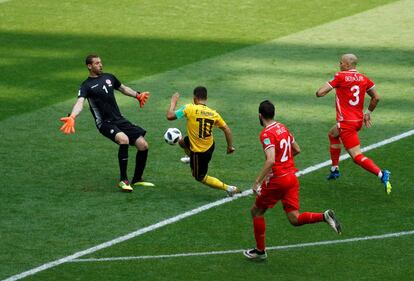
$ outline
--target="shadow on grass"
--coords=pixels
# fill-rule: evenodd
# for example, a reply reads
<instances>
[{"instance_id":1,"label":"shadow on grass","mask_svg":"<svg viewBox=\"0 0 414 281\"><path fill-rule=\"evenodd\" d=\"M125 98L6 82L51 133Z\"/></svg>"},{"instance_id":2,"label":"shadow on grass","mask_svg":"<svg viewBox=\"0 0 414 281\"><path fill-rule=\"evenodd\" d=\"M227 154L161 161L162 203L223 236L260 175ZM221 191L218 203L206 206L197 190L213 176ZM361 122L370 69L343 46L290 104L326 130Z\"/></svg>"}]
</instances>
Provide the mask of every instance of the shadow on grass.
<instances>
[{"instance_id":1,"label":"shadow on grass","mask_svg":"<svg viewBox=\"0 0 414 281\"><path fill-rule=\"evenodd\" d=\"M24 113L68 99L75 98L80 83L86 78L87 74L83 60L87 53L98 53L103 59L105 71L115 73L124 83L169 70L188 64L246 47L258 43L254 42L241 43L237 42L184 40L174 39L140 38L68 35L55 34L6 32L0 33L1 42L8 42L0 48L2 64L0 66L0 71L3 75L0 85L2 91L0 95L1 103L0 120L4 119L13 115ZM335 63L340 54L351 51L359 55L367 65L380 65L384 68L389 67L408 67L414 63L414 51L388 48L313 47L306 45L282 44L267 44L262 52L243 52L246 60L255 60L272 59L274 64L286 59L295 64L318 62L326 64ZM296 77L298 73L273 68L262 69L258 67L243 75L260 75ZM312 78L319 81L336 70L322 67L319 72L300 71L299 76L306 78ZM412 78L393 72L386 76L380 76L377 80L383 80L398 83L410 83ZM217 66L212 61L212 70L226 71ZM233 69L235 77L244 69ZM411 102L404 105L412 106ZM315 87L320 85L316 82Z\"/></svg>"},{"instance_id":2,"label":"shadow on grass","mask_svg":"<svg viewBox=\"0 0 414 281\"><path fill-rule=\"evenodd\" d=\"M0 93L1 103L0 120L13 115L29 111L71 98L75 98L79 85L87 76L87 72L84 66L84 57L90 53L97 53L102 57L105 71L113 72L124 82L172 69L190 63L201 60L247 46L247 44L229 42L201 41L190 41L167 39L111 37L64 35L54 34L2 32L0 34L1 42L8 42L0 48L1 58L0 71L3 77L0 82L1 94ZM9 95L9 88L13 88L13 95Z\"/></svg>"}]
</instances>

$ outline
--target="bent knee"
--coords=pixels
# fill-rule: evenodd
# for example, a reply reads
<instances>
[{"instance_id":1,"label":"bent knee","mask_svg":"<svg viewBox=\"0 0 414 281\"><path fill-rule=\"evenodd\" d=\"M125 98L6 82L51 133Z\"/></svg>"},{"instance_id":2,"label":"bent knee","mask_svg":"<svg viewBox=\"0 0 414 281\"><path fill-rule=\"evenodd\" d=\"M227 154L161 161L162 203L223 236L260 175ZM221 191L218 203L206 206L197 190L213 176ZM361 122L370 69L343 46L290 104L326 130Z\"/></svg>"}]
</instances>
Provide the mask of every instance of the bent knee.
<instances>
[{"instance_id":1,"label":"bent knee","mask_svg":"<svg viewBox=\"0 0 414 281\"><path fill-rule=\"evenodd\" d=\"M289 221L292 226L300 226L301 224L299 223L298 214L295 212L291 212L287 214L288 221Z\"/></svg>"},{"instance_id":2,"label":"bent knee","mask_svg":"<svg viewBox=\"0 0 414 281\"><path fill-rule=\"evenodd\" d=\"M290 224L293 226L297 227L301 225L302 224L298 224L300 223L296 220L297 221L293 220L289 220Z\"/></svg>"},{"instance_id":3,"label":"bent knee","mask_svg":"<svg viewBox=\"0 0 414 281\"><path fill-rule=\"evenodd\" d=\"M141 137L137 139L136 144L137 149L141 151L148 150L149 148L149 146L146 140L142 137Z\"/></svg>"},{"instance_id":4,"label":"bent knee","mask_svg":"<svg viewBox=\"0 0 414 281\"><path fill-rule=\"evenodd\" d=\"M250 210L252 218L259 217L263 217L267 209L268 208L261 208L256 206L256 204L254 204Z\"/></svg>"},{"instance_id":5,"label":"bent knee","mask_svg":"<svg viewBox=\"0 0 414 281\"><path fill-rule=\"evenodd\" d=\"M250 209L250 212L252 217L256 217L258 213L257 214L257 209L255 205Z\"/></svg>"},{"instance_id":6,"label":"bent knee","mask_svg":"<svg viewBox=\"0 0 414 281\"><path fill-rule=\"evenodd\" d=\"M116 137L116 140L118 144L129 144L129 140L128 136L127 136L123 134L124 135L120 135Z\"/></svg>"},{"instance_id":7,"label":"bent knee","mask_svg":"<svg viewBox=\"0 0 414 281\"><path fill-rule=\"evenodd\" d=\"M147 142L146 142L139 147L137 148L142 151L150 149L149 148L149 146Z\"/></svg>"}]
</instances>

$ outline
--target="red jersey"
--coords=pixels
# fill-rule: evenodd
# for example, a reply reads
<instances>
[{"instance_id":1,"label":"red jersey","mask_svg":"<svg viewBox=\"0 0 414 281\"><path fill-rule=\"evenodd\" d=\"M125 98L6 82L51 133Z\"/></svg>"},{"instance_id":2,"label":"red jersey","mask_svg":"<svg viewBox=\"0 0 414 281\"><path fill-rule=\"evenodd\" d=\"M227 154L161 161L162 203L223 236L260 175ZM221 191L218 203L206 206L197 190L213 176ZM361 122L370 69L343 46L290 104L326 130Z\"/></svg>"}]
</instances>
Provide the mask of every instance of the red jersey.
<instances>
[{"instance_id":1,"label":"red jersey","mask_svg":"<svg viewBox=\"0 0 414 281\"><path fill-rule=\"evenodd\" d=\"M363 121L363 110L366 91L374 87L375 85L370 79L353 68L352 70L337 72L332 80L327 83L332 87L336 89L336 121Z\"/></svg>"},{"instance_id":2,"label":"red jersey","mask_svg":"<svg viewBox=\"0 0 414 281\"><path fill-rule=\"evenodd\" d=\"M276 122L269 125L264 128L261 133L260 138L264 151L271 147L275 147L275 161L272 167L272 175L270 175L270 178L275 177L280 177L289 174L296 173L298 170L295 165L291 149L292 144L294 141L294 137L283 124Z\"/></svg>"}]
</instances>

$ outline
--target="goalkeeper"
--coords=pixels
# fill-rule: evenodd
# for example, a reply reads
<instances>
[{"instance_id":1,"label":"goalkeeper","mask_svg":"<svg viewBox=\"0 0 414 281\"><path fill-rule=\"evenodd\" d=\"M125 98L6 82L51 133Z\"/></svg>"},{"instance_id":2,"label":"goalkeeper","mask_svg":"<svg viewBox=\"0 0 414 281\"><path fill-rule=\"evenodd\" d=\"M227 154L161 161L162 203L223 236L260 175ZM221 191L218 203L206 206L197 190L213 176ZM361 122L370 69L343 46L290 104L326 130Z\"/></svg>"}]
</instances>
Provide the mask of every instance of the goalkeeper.
<instances>
[{"instance_id":1,"label":"goalkeeper","mask_svg":"<svg viewBox=\"0 0 414 281\"><path fill-rule=\"evenodd\" d=\"M85 62L89 72L89 77L82 83L78 94L78 98L69 116L59 119L64 123L60 130L65 134L71 134L75 132L75 118L81 113L86 98L88 100L89 106L97 127L100 133L114 142L119 145L118 157L120 172L120 180L118 187L123 191L129 192L133 191L133 186L153 186L153 184L148 182L143 181L142 177L146 164L148 153L148 144L144 138L146 131L142 128L132 123L122 116L114 96L114 89L119 91L125 95L135 98L139 101L141 109L149 97L149 92L138 92L124 85L113 75L109 73L103 73L103 67L102 62L99 56L93 54L87 56ZM128 180L127 171L129 145L137 147L135 172L131 184Z\"/></svg>"}]
</instances>

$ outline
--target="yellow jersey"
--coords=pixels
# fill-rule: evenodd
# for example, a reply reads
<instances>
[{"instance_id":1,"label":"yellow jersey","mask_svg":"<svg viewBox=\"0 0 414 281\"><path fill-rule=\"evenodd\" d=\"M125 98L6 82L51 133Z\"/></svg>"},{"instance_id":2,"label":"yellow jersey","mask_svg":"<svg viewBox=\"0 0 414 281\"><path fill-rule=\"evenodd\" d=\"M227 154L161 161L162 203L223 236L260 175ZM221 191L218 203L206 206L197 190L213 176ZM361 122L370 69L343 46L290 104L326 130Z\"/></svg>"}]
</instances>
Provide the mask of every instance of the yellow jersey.
<instances>
[{"instance_id":1,"label":"yellow jersey","mask_svg":"<svg viewBox=\"0 0 414 281\"><path fill-rule=\"evenodd\" d=\"M226 126L225 122L222 118L219 113L205 105L199 104L188 104L183 106L175 112L177 119L184 117L187 119L187 124L186 128L187 132L190 142L190 149L194 152L204 152L208 150L213 144L214 140L213 135L213 126L221 128Z\"/></svg>"}]
</instances>

